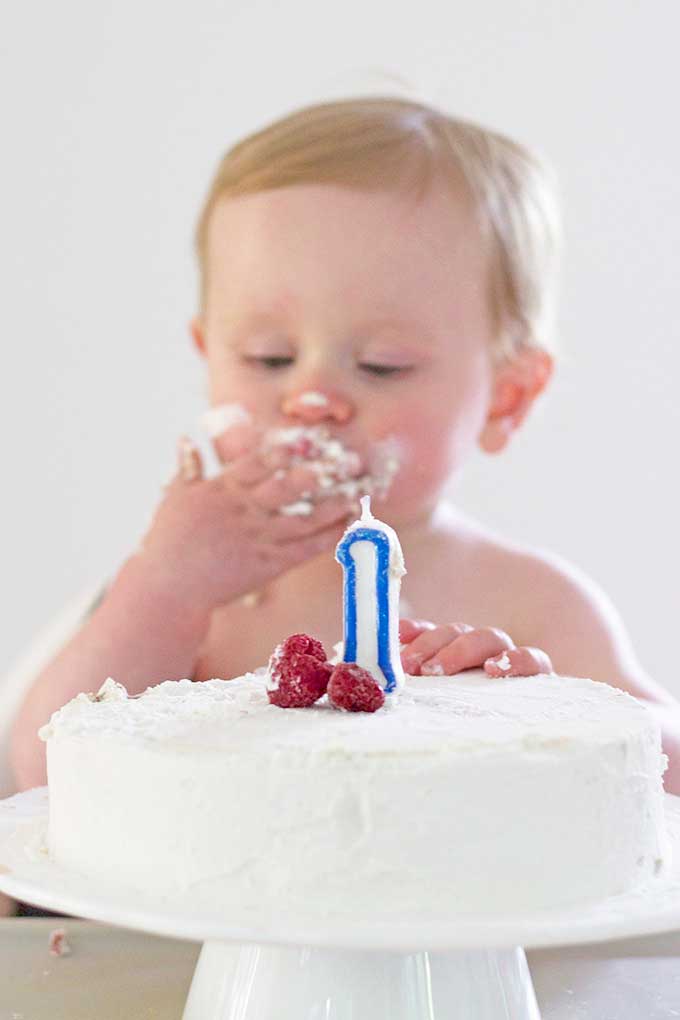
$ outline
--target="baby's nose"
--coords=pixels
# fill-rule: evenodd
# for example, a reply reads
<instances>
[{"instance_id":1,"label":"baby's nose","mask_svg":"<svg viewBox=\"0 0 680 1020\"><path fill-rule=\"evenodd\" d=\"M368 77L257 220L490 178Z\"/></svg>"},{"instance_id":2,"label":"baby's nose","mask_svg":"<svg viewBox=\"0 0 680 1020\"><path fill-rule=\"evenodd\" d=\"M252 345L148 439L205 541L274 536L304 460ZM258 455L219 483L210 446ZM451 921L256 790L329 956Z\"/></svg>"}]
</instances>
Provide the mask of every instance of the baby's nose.
<instances>
[{"instance_id":1,"label":"baby's nose","mask_svg":"<svg viewBox=\"0 0 680 1020\"><path fill-rule=\"evenodd\" d=\"M284 398L282 402L281 409L284 415L309 425L317 424L327 421L334 421L338 423L345 423L350 420L354 412L354 405L348 398L334 392L308 389L299 391Z\"/></svg>"}]
</instances>

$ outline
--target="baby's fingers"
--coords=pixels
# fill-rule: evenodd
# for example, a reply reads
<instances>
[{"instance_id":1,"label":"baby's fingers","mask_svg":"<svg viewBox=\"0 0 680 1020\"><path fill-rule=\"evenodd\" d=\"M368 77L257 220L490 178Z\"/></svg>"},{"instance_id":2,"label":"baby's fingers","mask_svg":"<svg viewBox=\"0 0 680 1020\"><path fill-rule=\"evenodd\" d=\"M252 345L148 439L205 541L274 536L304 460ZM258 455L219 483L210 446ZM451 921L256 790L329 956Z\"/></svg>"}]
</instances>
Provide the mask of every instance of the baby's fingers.
<instances>
[{"instance_id":1,"label":"baby's fingers","mask_svg":"<svg viewBox=\"0 0 680 1020\"><path fill-rule=\"evenodd\" d=\"M163 491L166 495L177 489L182 489L189 483L199 481L203 478L204 472L202 457L198 449L190 438L186 436L180 436L176 445L176 464L174 473L163 486Z\"/></svg>"},{"instance_id":2,"label":"baby's fingers","mask_svg":"<svg viewBox=\"0 0 680 1020\"><path fill-rule=\"evenodd\" d=\"M346 527L356 515L355 503L342 496L328 498L316 504L309 504L302 500L298 509L293 505L287 509L295 512L283 513L279 512L269 516L268 535L275 543L283 545L313 536L317 532L333 527ZM342 536L338 534L337 541Z\"/></svg>"},{"instance_id":3,"label":"baby's fingers","mask_svg":"<svg viewBox=\"0 0 680 1020\"><path fill-rule=\"evenodd\" d=\"M410 675L419 675L421 671L421 665L434 656L460 636L473 629L465 623L453 623L424 630L408 644L401 656L403 669Z\"/></svg>"},{"instance_id":4,"label":"baby's fingers","mask_svg":"<svg viewBox=\"0 0 680 1020\"><path fill-rule=\"evenodd\" d=\"M181 436L178 441L177 451L178 465L178 472L183 482L191 482L199 480L203 478L203 464L200 452L196 446L190 438L186 436Z\"/></svg>"},{"instance_id":5,"label":"baby's fingers","mask_svg":"<svg viewBox=\"0 0 680 1020\"><path fill-rule=\"evenodd\" d=\"M239 404L229 403L215 406L207 410L201 417L201 427L210 438L218 458L222 464L229 463L252 450L259 444L261 437L261 429L256 426L247 410Z\"/></svg>"},{"instance_id":6,"label":"baby's fingers","mask_svg":"<svg viewBox=\"0 0 680 1020\"><path fill-rule=\"evenodd\" d=\"M310 517L299 518L293 517L288 518L276 517L271 519L271 534L277 554L288 567L305 561L335 548L345 529L355 515L355 507L349 507L345 500L329 499L318 506Z\"/></svg>"},{"instance_id":7,"label":"baby's fingers","mask_svg":"<svg viewBox=\"0 0 680 1020\"><path fill-rule=\"evenodd\" d=\"M510 676L531 676L539 674L553 673L553 668L551 660L547 653L538 648L523 646L503 651L500 655L491 656L484 663L484 670L490 676L495 678Z\"/></svg>"},{"instance_id":8,"label":"baby's fingers","mask_svg":"<svg viewBox=\"0 0 680 1020\"><path fill-rule=\"evenodd\" d=\"M507 633L497 628L470 628L452 641L430 658L422 662L420 672L424 675L452 675L467 669L480 667L491 657L496 656L505 650L514 649L514 643Z\"/></svg>"},{"instance_id":9,"label":"baby's fingers","mask_svg":"<svg viewBox=\"0 0 680 1020\"><path fill-rule=\"evenodd\" d=\"M250 496L259 507L270 512L277 512L286 516L307 516L312 514L317 504L323 501L325 497L323 491L319 489L318 480L314 472L306 465L294 465L287 470L280 469L271 474L259 484L251 489Z\"/></svg>"},{"instance_id":10,"label":"baby's fingers","mask_svg":"<svg viewBox=\"0 0 680 1020\"><path fill-rule=\"evenodd\" d=\"M408 644L421 634L426 631L434 630L436 625L430 621L422 620L414 620L406 618L402 618L399 622L399 640L404 645Z\"/></svg>"}]
</instances>

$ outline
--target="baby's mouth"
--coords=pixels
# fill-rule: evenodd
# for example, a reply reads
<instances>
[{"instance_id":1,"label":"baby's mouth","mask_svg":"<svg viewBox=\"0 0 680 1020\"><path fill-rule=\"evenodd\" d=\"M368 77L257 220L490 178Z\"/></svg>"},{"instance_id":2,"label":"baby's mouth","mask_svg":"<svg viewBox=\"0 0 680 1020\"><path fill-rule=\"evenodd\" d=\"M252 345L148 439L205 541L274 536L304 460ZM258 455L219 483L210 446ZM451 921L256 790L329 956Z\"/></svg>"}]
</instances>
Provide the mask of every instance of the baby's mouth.
<instances>
[{"instance_id":1,"label":"baby's mouth","mask_svg":"<svg viewBox=\"0 0 680 1020\"><path fill-rule=\"evenodd\" d=\"M303 464L316 473L320 488L327 495L343 494L350 498L358 498L362 495L369 494L384 499L400 466L402 458L399 444L395 438L389 437L372 443L364 456L344 443L342 439L332 435L327 426L290 426L271 430L265 433L264 442L265 450L283 445L292 455L293 463Z\"/></svg>"},{"instance_id":2,"label":"baby's mouth","mask_svg":"<svg viewBox=\"0 0 680 1020\"><path fill-rule=\"evenodd\" d=\"M324 425L293 425L264 430L260 449L264 452L284 448L291 456L292 464L302 464L316 474L319 487L324 497L342 495L354 501L367 494L381 500L386 497L403 461L403 446L396 437L390 436L368 443L363 454L349 445ZM213 440L233 427L254 421L248 411L236 402L213 407L202 416L201 426ZM281 512L300 514L313 512L313 503L306 499L287 508L283 507Z\"/></svg>"}]
</instances>

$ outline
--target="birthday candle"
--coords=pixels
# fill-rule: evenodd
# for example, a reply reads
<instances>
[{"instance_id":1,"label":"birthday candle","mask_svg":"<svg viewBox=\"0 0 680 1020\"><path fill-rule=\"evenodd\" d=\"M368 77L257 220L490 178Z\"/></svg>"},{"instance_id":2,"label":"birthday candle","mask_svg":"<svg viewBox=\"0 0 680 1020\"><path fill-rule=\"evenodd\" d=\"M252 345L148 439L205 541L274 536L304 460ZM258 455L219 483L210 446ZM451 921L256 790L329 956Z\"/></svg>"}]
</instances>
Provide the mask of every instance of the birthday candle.
<instances>
[{"instance_id":1,"label":"birthday candle","mask_svg":"<svg viewBox=\"0 0 680 1020\"><path fill-rule=\"evenodd\" d=\"M362 517L348 528L336 549L336 558L344 568L344 662L354 662L374 675L386 693L392 693L404 684L404 674L401 665L399 635L399 596L401 577L406 573L401 547L395 530L372 516L370 509L370 497L364 495L361 499Z\"/></svg>"}]
</instances>

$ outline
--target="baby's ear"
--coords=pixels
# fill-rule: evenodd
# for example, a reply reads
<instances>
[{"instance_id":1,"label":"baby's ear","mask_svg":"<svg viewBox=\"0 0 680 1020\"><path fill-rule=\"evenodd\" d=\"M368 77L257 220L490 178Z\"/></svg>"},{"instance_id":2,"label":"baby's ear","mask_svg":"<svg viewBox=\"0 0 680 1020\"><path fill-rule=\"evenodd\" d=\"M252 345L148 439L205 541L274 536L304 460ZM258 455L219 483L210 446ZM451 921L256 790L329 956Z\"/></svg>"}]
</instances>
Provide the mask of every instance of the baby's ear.
<instances>
[{"instance_id":1,"label":"baby's ear","mask_svg":"<svg viewBox=\"0 0 680 1020\"><path fill-rule=\"evenodd\" d=\"M486 453L500 452L507 444L513 432L522 424L535 400L547 384L552 374L554 363L552 356L544 350L526 347L522 349L504 362L496 369L486 421L479 436L479 445Z\"/></svg>"},{"instance_id":2,"label":"baby's ear","mask_svg":"<svg viewBox=\"0 0 680 1020\"><path fill-rule=\"evenodd\" d=\"M206 350L205 339L202 322L199 316L194 316L189 323L189 331L192 337L194 345L201 354L205 356Z\"/></svg>"}]
</instances>

